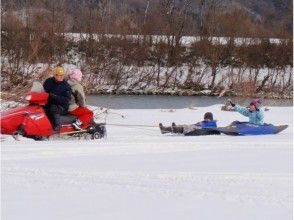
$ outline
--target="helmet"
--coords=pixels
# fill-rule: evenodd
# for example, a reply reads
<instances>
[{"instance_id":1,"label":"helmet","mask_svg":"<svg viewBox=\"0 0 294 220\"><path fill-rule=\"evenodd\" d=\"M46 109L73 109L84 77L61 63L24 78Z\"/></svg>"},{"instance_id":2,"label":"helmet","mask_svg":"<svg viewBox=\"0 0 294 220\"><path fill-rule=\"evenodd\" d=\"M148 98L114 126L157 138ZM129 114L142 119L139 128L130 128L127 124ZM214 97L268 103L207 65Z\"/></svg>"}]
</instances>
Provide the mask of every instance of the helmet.
<instances>
[{"instance_id":1,"label":"helmet","mask_svg":"<svg viewBox=\"0 0 294 220\"><path fill-rule=\"evenodd\" d=\"M83 75L80 69L75 69L71 70L69 74L69 78L77 81L80 82L82 78L82 74Z\"/></svg>"},{"instance_id":2,"label":"helmet","mask_svg":"<svg viewBox=\"0 0 294 220\"><path fill-rule=\"evenodd\" d=\"M65 72L65 71L63 67L55 67L53 70L54 75L60 76L64 76Z\"/></svg>"},{"instance_id":3,"label":"helmet","mask_svg":"<svg viewBox=\"0 0 294 220\"><path fill-rule=\"evenodd\" d=\"M209 120L213 121L213 114L210 112L206 112L204 115L204 120Z\"/></svg>"}]
</instances>

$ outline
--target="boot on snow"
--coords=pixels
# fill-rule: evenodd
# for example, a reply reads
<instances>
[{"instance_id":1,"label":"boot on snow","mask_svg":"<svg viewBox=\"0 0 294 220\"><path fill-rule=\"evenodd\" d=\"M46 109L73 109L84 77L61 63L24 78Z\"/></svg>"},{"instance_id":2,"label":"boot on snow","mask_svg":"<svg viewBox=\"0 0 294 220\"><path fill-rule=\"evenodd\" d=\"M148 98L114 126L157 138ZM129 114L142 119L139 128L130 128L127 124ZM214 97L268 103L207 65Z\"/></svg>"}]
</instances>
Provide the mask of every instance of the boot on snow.
<instances>
[{"instance_id":1,"label":"boot on snow","mask_svg":"<svg viewBox=\"0 0 294 220\"><path fill-rule=\"evenodd\" d=\"M172 128L170 127L164 127L162 123L159 123L159 127L162 134L169 133L173 132L172 131Z\"/></svg>"}]
</instances>

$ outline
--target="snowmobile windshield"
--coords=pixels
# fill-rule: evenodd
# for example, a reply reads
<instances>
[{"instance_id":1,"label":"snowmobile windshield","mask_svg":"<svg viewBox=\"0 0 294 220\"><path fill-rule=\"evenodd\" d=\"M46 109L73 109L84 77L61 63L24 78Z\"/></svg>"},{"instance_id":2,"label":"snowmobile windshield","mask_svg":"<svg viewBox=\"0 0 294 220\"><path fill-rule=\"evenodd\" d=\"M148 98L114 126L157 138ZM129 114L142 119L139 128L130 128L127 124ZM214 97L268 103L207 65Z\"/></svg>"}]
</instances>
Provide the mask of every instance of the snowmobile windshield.
<instances>
[{"instance_id":1,"label":"snowmobile windshield","mask_svg":"<svg viewBox=\"0 0 294 220\"><path fill-rule=\"evenodd\" d=\"M40 82L36 81L34 81L31 89L30 92L45 92L45 91L42 84Z\"/></svg>"}]
</instances>

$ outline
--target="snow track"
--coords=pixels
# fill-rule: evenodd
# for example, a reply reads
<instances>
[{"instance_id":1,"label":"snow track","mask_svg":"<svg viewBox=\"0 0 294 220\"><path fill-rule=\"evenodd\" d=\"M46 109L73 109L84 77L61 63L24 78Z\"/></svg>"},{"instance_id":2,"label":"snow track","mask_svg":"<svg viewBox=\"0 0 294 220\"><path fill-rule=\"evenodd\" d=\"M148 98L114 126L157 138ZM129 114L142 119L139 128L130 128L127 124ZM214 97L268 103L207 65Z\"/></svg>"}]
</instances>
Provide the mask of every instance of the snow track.
<instances>
[{"instance_id":1,"label":"snow track","mask_svg":"<svg viewBox=\"0 0 294 220\"><path fill-rule=\"evenodd\" d=\"M197 137L185 137L160 134L158 128L150 128L144 133L141 129L129 128L107 127L109 136L105 139L92 141L80 140L76 141L68 140L44 141L38 142L27 139L16 141L7 136L1 136L2 168L2 219L14 220L18 219L27 220L31 219L54 220L72 219L103 220L123 219L127 220L172 219L188 219L263 220L292 220L292 200L293 125L278 135L273 135L250 137L213 136ZM181 117L183 112L186 112L183 122L190 120L195 116L188 110L179 110L175 113L169 113L152 110L154 114L148 114L150 110L123 110L129 121L134 124L160 121L167 123ZM283 108L284 115L279 115L275 108L267 114L274 119L273 123L286 124L286 116L292 113L292 108ZM229 123L226 113L219 118L221 125ZM122 119L111 118L111 122L120 123ZM202 114L206 110L201 108L197 114ZM232 113L238 120L239 114ZM221 113L215 107L214 112ZM140 116L146 114L146 119Z\"/></svg>"}]
</instances>

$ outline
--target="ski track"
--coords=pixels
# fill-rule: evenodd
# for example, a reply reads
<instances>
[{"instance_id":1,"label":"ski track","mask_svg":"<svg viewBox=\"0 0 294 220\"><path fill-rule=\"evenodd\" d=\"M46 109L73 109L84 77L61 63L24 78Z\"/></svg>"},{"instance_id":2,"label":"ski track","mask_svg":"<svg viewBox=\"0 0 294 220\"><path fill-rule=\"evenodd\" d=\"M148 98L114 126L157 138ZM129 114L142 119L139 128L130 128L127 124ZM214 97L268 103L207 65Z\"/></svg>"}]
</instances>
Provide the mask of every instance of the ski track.
<instances>
[{"instance_id":1,"label":"ski track","mask_svg":"<svg viewBox=\"0 0 294 220\"><path fill-rule=\"evenodd\" d=\"M273 174L267 175L250 173L246 174L222 173L206 173L184 172L159 173L141 172L82 172L65 170L43 169L15 168L10 167L2 170L5 179L3 184L14 185L18 185L29 188L33 185L39 185L44 188L48 188L55 187L68 190L69 187L79 190L95 192L95 190L101 190L100 185L112 188L121 189L140 192L162 194L165 196L192 196L201 199L213 199L217 198L228 201L247 203L252 205L260 203L268 205L291 207L292 203L292 199L291 188L292 176L287 174ZM8 178L11 176L15 178Z\"/></svg>"},{"instance_id":2,"label":"ski track","mask_svg":"<svg viewBox=\"0 0 294 220\"><path fill-rule=\"evenodd\" d=\"M268 149L277 149L281 151L292 150L292 143L286 142L272 142L268 145L263 143L249 142L230 143L218 141L219 142L210 141L204 145L203 142L194 141L179 143L175 147L174 142L162 142L164 143L151 142L146 145L146 142L136 142L134 143L130 142L126 143L122 142L105 142L108 140L103 140L102 142L94 141L89 143L85 141L79 141L79 146L76 145L77 142L59 142L67 146L55 147L57 143L47 142L38 143L34 142L30 144L30 147L23 148L17 144L7 144L5 149L2 149L2 161L11 160L25 160L45 158L54 158L78 156L109 155L133 155L156 154L164 153L187 152L208 151L217 149L220 150L220 149L228 151L237 149L245 151L260 151ZM74 143L75 143L76 147L67 147ZM239 146L236 148L235 144Z\"/></svg>"}]
</instances>

